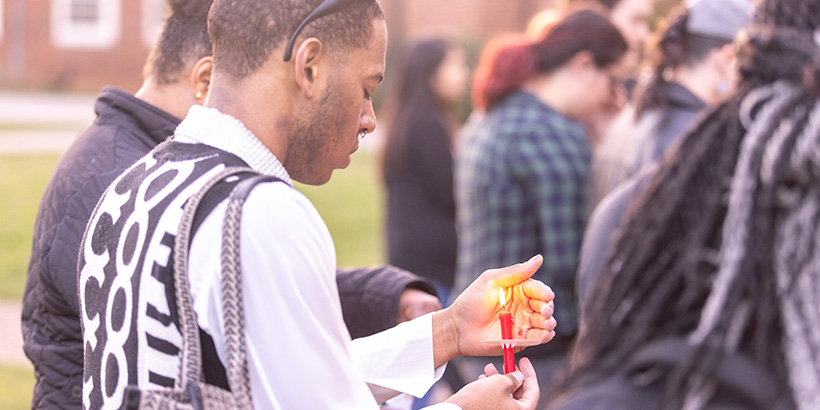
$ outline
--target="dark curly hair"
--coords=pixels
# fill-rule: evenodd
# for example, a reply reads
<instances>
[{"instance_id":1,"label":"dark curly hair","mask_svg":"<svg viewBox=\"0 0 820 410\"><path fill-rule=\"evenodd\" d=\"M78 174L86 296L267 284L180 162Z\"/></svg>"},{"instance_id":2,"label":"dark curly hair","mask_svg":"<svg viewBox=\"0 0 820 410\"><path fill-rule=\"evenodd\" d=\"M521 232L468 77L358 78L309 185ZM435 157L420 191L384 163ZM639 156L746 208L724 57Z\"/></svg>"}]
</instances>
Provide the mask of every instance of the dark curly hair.
<instances>
[{"instance_id":1,"label":"dark curly hair","mask_svg":"<svg viewBox=\"0 0 820 410\"><path fill-rule=\"evenodd\" d=\"M212 49L207 29L207 16L213 0L169 0L168 4L172 13L165 21L160 37L152 49L144 69L144 76L154 76L159 84L169 84L177 81L189 74L183 71L187 65L211 54Z\"/></svg>"}]
</instances>

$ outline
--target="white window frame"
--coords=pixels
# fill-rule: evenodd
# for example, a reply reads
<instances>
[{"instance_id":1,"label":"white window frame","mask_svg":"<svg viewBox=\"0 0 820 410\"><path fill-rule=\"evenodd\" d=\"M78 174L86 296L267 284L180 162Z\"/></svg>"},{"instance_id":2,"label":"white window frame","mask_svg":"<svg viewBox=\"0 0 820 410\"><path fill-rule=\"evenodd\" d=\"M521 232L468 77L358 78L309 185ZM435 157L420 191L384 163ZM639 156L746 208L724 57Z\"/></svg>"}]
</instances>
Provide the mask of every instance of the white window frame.
<instances>
[{"instance_id":1,"label":"white window frame","mask_svg":"<svg viewBox=\"0 0 820 410\"><path fill-rule=\"evenodd\" d=\"M98 12L99 19L94 23L80 23L71 20L71 8L74 0L51 0L51 41L57 48L92 48L99 49L112 47L119 41L121 29L121 0L96 0L99 8Z\"/></svg>"},{"instance_id":2,"label":"white window frame","mask_svg":"<svg viewBox=\"0 0 820 410\"><path fill-rule=\"evenodd\" d=\"M165 20L168 16L169 11L167 7L167 0L142 0L142 39L144 44L150 48L155 44L161 32Z\"/></svg>"}]
</instances>

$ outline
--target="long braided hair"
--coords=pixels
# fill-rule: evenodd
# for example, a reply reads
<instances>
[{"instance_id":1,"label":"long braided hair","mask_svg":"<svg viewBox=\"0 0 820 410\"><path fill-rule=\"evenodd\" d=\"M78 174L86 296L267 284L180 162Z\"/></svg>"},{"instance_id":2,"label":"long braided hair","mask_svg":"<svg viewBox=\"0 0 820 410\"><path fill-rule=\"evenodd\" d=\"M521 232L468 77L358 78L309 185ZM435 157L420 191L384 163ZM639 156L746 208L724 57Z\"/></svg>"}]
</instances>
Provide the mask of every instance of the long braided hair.
<instances>
[{"instance_id":1,"label":"long braided hair","mask_svg":"<svg viewBox=\"0 0 820 410\"><path fill-rule=\"evenodd\" d=\"M641 199L636 202L593 292L589 314L573 352L572 367L559 389L575 387L615 372L641 343L668 336L684 336L700 350L691 363L674 371L665 381L664 408L700 409L710 398L703 381L720 352L743 352L771 375L782 395L777 408L807 409L820 401L820 245L820 54L819 48L820 0L763 0L752 27L739 43L741 86L737 94L708 114L683 140L677 151L666 158Z\"/></svg>"}]
</instances>

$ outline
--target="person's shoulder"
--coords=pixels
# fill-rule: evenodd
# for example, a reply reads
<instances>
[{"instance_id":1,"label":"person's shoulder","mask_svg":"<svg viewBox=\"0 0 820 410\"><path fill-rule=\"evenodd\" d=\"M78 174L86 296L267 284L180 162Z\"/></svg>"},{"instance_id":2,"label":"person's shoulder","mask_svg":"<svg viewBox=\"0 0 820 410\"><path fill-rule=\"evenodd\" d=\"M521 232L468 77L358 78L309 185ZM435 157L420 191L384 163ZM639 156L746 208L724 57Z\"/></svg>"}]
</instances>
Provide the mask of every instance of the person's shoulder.
<instances>
[{"instance_id":1,"label":"person's shoulder","mask_svg":"<svg viewBox=\"0 0 820 410\"><path fill-rule=\"evenodd\" d=\"M262 221L286 223L289 225L314 224L321 221L320 215L310 200L303 194L293 187L283 181L272 181L258 184L250 194L244 206L250 217Z\"/></svg>"},{"instance_id":2,"label":"person's shoulder","mask_svg":"<svg viewBox=\"0 0 820 410\"><path fill-rule=\"evenodd\" d=\"M262 241L272 246L286 245L287 248L296 251L310 249L308 252L316 257L333 253L333 242L329 231L319 213L308 198L293 187L283 181L261 183L254 188L243 205L242 217L243 235L250 235L252 241Z\"/></svg>"}]
</instances>

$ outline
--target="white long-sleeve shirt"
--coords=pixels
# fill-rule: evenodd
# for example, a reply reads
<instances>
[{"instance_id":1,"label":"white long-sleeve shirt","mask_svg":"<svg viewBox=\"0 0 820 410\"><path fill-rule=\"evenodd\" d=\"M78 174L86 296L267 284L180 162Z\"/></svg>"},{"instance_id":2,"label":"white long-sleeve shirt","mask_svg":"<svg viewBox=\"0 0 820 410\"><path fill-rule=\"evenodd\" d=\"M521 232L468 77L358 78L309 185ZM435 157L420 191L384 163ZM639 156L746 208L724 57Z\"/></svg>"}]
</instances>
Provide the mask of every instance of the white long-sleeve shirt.
<instances>
[{"instance_id":1,"label":"white long-sleeve shirt","mask_svg":"<svg viewBox=\"0 0 820 410\"><path fill-rule=\"evenodd\" d=\"M428 315L373 336L352 341L344 323L335 278L336 260L333 242L325 224L309 200L290 186L290 179L282 165L239 121L214 109L193 106L174 134L177 142L202 143L237 155L257 171L278 177L286 182L265 183L257 186L244 203L241 232L241 258L249 371L254 406L259 409L375 409L378 405L367 383L421 397L442 374L444 366L434 370L432 347L432 321ZM192 242L189 258L190 283L199 325L213 337L217 352L224 362L224 332L220 291L220 235L226 205L223 201L203 222ZM459 408L454 405L446 404L434 407Z\"/></svg>"}]
</instances>

